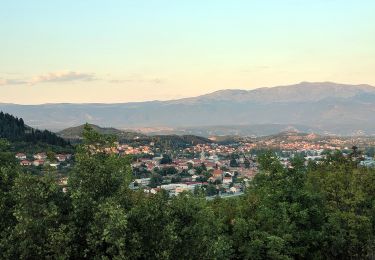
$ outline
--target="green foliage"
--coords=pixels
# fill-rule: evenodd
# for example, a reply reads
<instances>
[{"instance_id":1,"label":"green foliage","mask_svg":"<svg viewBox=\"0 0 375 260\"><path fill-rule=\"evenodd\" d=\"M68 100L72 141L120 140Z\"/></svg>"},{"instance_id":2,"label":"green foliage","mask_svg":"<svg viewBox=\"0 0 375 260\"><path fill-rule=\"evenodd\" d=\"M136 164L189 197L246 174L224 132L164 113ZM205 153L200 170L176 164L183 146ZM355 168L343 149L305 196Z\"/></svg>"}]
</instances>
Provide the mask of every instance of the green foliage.
<instances>
[{"instance_id":1,"label":"green foliage","mask_svg":"<svg viewBox=\"0 0 375 260\"><path fill-rule=\"evenodd\" d=\"M174 175L178 173L177 169L175 167L171 166L172 167L165 167L160 169L159 174L161 174L163 176L170 175Z\"/></svg>"},{"instance_id":2,"label":"green foliage","mask_svg":"<svg viewBox=\"0 0 375 260\"><path fill-rule=\"evenodd\" d=\"M172 159L170 155L166 154L163 154L162 157L161 161L160 159L160 164L170 164L172 163Z\"/></svg>"},{"instance_id":3,"label":"green foliage","mask_svg":"<svg viewBox=\"0 0 375 260\"><path fill-rule=\"evenodd\" d=\"M213 209L207 205L205 198L199 197L192 197L191 194L183 194L172 199L170 207L171 213L171 220L174 225L176 231L178 231L178 237L173 252L172 259L227 259L231 254L231 250L229 238L223 232L224 227L217 217L216 217Z\"/></svg>"},{"instance_id":4,"label":"green foliage","mask_svg":"<svg viewBox=\"0 0 375 260\"><path fill-rule=\"evenodd\" d=\"M157 173L156 173L152 174L152 175L150 179L150 184L148 185L152 188L156 188L158 186L162 184L163 179L161 175Z\"/></svg>"},{"instance_id":5,"label":"green foliage","mask_svg":"<svg viewBox=\"0 0 375 260\"><path fill-rule=\"evenodd\" d=\"M92 130L90 126L86 125L83 134L85 138L83 144L78 147L75 166L69 177L68 184L68 193L71 203L71 207L72 227L74 231L73 241L76 246L73 250L74 254L80 257L96 255L95 246L91 236L97 236L97 232L106 232L106 230L96 229L91 224L100 222L97 217L109 214L108 218L115 217L123 212L106 212L113 210L113 204L109 204L108 200L121 196L121 193L126 190L130 182L131 171L129 158L125 157L118 157L118 155L107 152L106 148L112 148L114 139L111 137L102 136ZM113 250L105 247L104 246L103 250ZM103 244L112 247L107 242Z\"/></svg>"},{"instance_id":6,"label":"green foliage","mask_svg":"<svg viewBox=\"0 0 375 260\"><path fill-rule=\"evenodd\" d=\"M9 255L16 256L23 259L30 258L38 259L48 256L52 257L56 252L50 251L50 248L55 246L50 238L60 227L60 223L64 217L63 207L64 201L64 195L61 189L57 184L55 180L51 175L47 174L46 176L38 177L31 175L21 175L15 182L12 193L15 203L13 214L16 220L16 224L10 232L8 239L9 243L5 252Z\"/></svg>"},{"instance_id":7,"label":"green foliage","mask_svg":"<svg viewBox=\"0 0 375 260\"><path fill-rule=\"evenodd\" d=\"M0 152L4 152L8 150L9 150L10 145L8 141L5 139L0 139Z\"/></svg>"},{"instance_id":8,"label":"green foliage","mask_svg":"<svg viewBox=\"0 0 375 260\"><path fill-rule=\"evenodd\" d=\"M238 158L239 160L239 158L238 154L232 154L231 156L230 163L230 167L239 167L239 165L237 161Z\"/></svg>"},{"instance_id":9,"label":"green foliage","mask_svg":"<svg viewBox=\"0 0 375 260\"><path fill-rule=\"evenodd\" d=\"M0 139L0 166L7 166L14 165L16 164L16 160L14 154L8 150L10 150L10 143L5 139Z\"/></svg>"},{"instance_id":10,"label":"green foliage","mask_svg":"<svg viewBox=\"0 0 375 260\"><path fill-rule=\"evenodd\" d=\"M250 168L250 163L249 159L245 158L244 162L245 168L248 168L246 169Z\"/></svg>"},{"instance_id":11,"label":"green foliage","mask_svg":"<svg viewBox=\"0 0 375 260\"><path fill-rule=\"evenodd\" d=\"M209 196L214 196L218 194L218 189L217 191L216 185L210 184L206 187L206 195Z\"/></svg>"}]
</instances>

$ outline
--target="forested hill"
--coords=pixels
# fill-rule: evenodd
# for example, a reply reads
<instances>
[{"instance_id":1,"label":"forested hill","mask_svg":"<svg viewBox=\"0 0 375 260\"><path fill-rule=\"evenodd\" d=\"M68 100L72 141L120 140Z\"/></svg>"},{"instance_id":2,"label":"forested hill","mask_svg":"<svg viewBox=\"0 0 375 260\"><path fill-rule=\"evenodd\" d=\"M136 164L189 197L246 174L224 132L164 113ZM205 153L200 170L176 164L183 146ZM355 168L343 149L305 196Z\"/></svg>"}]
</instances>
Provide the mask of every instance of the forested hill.
<instances>
[{"instance_id":1,"label":"forested hill","mask_svg":"<svg viewBox=\"0 0 375 260\"><path fill-rule=\"evenodd\" d=\"M198 136L192 135L156 135L148 136L144 134L136 132L129 131L125 131L110 127L102 127L92 124L88 124L93 130L103 135L111 135L116 136L118 140L122 143L130 143L134 142L141 143L148 143L153 142L155 146L163 149L177 149L183 147L194 145L201 144L211 143L212 141L206 138ZM74 142L82 140L83 138L84 125L80 125L80 126L68 128L61 131L57 133L57 135L69 141Z\"/></svg>"},{"instance_id":2,"label":"forested hill","mask_svg":"<svg viewBox=\"0 0 375 260\"><path fill-rule=\"evenodd\" d=\"M5 138L13 142L21 141L25 142L36 143L44 143L52 145L63 146L67 146L69 143L62 138L51 132L47 130L40 130L34 129L30 127L25 124L22 118L18 118L6 113L0 112L0 138Z\"/></svg>"},{"instance_id":3,"label":"forested hill","mask_svg":"<svg viewBox=\"0 0 375 260\"><path fill-rule=\"evenodd\" d=\"M116 136L119 140L130 140L142 138L146 138L146 135L139 133L131 131L125 131L110 127L101 127L97 125L91 124L87 124L94 130L99 133L105 135L112 135ZM65 139L70 140L79 140L83 138L83 133L85 125L79 125L81 126L71 127L63 130L59 132L57 132L57 135Z\"/></svg>"}]
</instances>

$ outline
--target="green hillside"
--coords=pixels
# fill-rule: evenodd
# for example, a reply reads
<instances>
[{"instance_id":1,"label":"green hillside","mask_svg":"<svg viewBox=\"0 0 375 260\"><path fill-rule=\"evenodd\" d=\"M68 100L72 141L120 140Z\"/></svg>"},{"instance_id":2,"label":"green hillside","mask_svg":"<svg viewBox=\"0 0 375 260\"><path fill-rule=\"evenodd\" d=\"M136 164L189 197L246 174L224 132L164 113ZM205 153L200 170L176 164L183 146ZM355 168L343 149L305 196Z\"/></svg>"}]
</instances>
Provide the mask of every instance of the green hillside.
<instances>
[{"instance_id":1,"label":"green hillside","mask_svg":"<svg viewBox=\"0 0 375 260\"><path fill-rule=\"evenodd\" d=\"M18 118L6 113L0 112L0 138L4 138L12 142L20 142L36 144L39 143L51 145L64 147L70 144L62 138L57 136L56 134L47 130L41 130L35 129L30 127L25 124L22 118Z\"/></svg>"},{"instance_id":2,"label":"green hillside","mask_svg":"<svg viewBox=\"0 0 375 260\"><path fill-rule=\"evenodd\" d=\"M125 131L110 127L102 127L92 124L88 124L95 131L103 135L113 135L117 137L119 141L123 143L134 144L141 144L145 145L149 144L153 142L155 146L164 149L174 149L194 145L207 143L211 143L212 141L206 138L198 136L192 135L158 135L148 136L141 133L129 131ZM75 142L82 140L83 129L85 125L80 125L80 126L68 128L56 133L61 137L65 139L70 141Z\"/></svg>"},{"instance_id":3,"label":"green hillside","mask_svg":"<svg viewBox=\"0 0 375 260\"><path fill-rule=\"evenodd\" d=\"M91 127L97 132L103 135L114 135L120 139L121 140L132 140L141 138L145 138L146 136L140 133L128 131L123 131L115 128L109 127L101 127L93 124L89 124L90 128ZM79 125L81 126L71 127L63 130L57 133L59 136L65 139L74 140L78 140L82 139L83 130L85 125Z\"/></svg>"}]
</instances>

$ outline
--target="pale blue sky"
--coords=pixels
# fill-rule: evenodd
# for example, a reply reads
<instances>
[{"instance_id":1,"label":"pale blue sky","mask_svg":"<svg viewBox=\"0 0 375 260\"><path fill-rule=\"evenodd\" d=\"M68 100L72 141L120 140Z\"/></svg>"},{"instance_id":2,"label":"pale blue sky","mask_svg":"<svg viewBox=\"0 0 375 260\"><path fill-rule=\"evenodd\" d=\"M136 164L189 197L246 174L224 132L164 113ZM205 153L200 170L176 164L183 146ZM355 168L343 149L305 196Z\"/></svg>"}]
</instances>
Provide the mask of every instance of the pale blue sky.
<instances>
[{"instance_id":1,"label":"pale blue sky","mask_svg":"<svg viewBox=\"0 0 375 260\"><path fill-rule=\"evenodd\" d=\"M0 0L0 102L27 103L66 102L117 102L175 98L198 95L220 89L233 88L250 89L258 87L290 84L302 81L332 81L346 83L366 83L375 85L375 1L369 0L172 0L125 0L121 1L67 0L63 1L39 0Z\"/></svg>"}]
</instances>

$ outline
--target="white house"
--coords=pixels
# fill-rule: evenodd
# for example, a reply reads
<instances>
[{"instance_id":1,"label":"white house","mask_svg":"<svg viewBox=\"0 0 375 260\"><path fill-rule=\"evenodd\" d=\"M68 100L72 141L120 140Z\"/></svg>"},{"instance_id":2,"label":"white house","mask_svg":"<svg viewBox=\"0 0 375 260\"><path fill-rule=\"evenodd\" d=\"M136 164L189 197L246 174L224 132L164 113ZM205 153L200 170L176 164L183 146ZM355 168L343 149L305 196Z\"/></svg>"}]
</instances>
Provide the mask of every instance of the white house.
<instances>
[{"instance_id":1,"label":"white house","mask_svg":"<svg viewBox=\"0 0 375 260\"><path fill-rule=\"evenodd\" d=\"M18 153L14 156L19 160L26 160L27 158L27 156L23 153Z\"/></svg>"},{"instance_id":2,"label":"white house","mask_svg":"<svg viewBox=\"0 0 375 260\"><path fill-rule=\"evenodd\" d=\"M232 193L236 193L237 192L237 188L233 186L233 187L230 188L230 192Z\"/></svg>"},{"instance_id":3,"label":"white house","mask_svg":"<svg viewBox=\"0 0 375 260\"><path fill-rule=\"evenodd\" d=\"M44 153L38 153L33 155L34 159L39 160L45 160L47 157L48 156Z\"/></svg>"},{"instance_id":4,"label":"white house","mask_svg":"<svg viewBox=\"0 0 375 260\"><path fill-rule=\"evenodd\" d=\"M138 185L145 186L149 185L151 178L143 178L139 179L135 179L134 183L137 183Z\"/></svg>"},{"instance_id":5,"label":"white house","mask_svg":"<svg viewBox=\"0 0 375 260\"><path fill-rule=\"evenodd\" d=\"M32 164L30 161L26 160L22 160L20 163L20 165L25 166L31 166Z\"/></svg>"},{"instance_id":6,"label":"white house","mask_svg":"<svg viewBox=\"0 0 375 260\"><path fill-rule=\"evenodd\" d=\"M229 184L233 182L233 180L231 176L229 177L224 177L222 183L225 184Z\"/></svg>"},{"instance_id":7,"label":"white house","mask_svg":"<svg viewBox=\"0 0 375 260\"><path fill-rule=\"evenodd\" d=\"M33 163L34 166L39 166L44 164L44 160L34 160Z\"/></svg>"}]
</instances>

